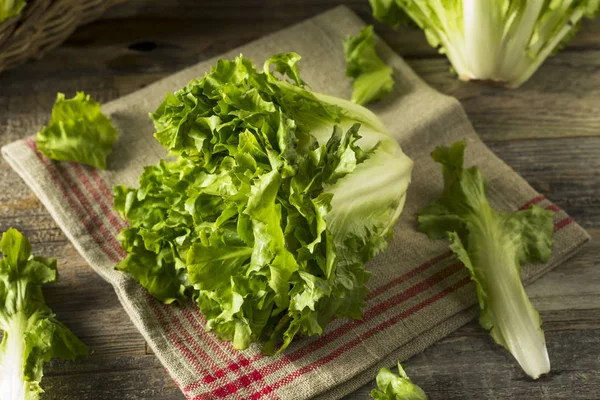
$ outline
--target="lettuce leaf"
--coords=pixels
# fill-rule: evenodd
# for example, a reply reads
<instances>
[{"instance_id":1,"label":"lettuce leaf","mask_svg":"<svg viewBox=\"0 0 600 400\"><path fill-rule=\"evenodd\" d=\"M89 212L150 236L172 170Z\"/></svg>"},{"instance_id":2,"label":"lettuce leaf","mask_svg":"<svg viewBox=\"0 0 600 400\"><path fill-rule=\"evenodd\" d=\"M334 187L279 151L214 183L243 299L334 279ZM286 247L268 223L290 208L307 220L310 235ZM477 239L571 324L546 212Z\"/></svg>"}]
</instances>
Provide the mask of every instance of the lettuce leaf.
<instances>
[{"instance_id":1,"label":"lettuce leaf","mask_svg":"<svg viewBox=\"0 0 600 400\"><path fill-rule=\"evenodd\" d=\"M2 399L19 400L36 400L43 391L40 386L43 373L43 363L53 358L72 359L89 354L87 348L70 330L57 320L44 301L40 285L57 281L58 277L55 259L32 256L29 240L15 229L10 229L1 236L0 247L4 257L0 263L0 328L4 333L0 349L0 392Z\"/></svg>"},{"instance_id":2,"label":"lettuce leaf","mask_svg":"<svg viewBox=\"0 0 600 400\"><path fill-rule=\"evenodd\" d=\"M377 385L380 390L373 389L371 392L371 398L378 400L427 400L427 396L421 388L413 383L404 370L400 363L398 363L398 376L386 368L381 368L376 378Z\"/></svg>"},{"instance_id":3,"label":"lettuce leaf","mask_svg":"<svg viewBox=\"0 0 600 400\"><path fill-rule=\"evenodd\" d=\"M37 133L36 140L39 151L47 157L54 160L73 161L93 166L97 168L106 169L106 159L112 150L113 143L118 136L118 132L113 126L109 118L101 112L100 105L83 92L78 92L74 98L66 100L64 94L58 93L49 124Z\"/></svg>"},{"instance_id":4,"label":"lettuce leaf","mask_svg":"<svg viewBox=\"0 0 600 400\"><path fill-rule=\"evenodd\" d=\"M355 103L363 105L379 99L385 94L391 92L393 88L394 81L392 76L393 72L392 68L386 65L376 53L372 26L365 26L357 36L348 36L344 42L344 51L347 65L346 70L346 76L351 77L354 88L351 99Z\"/></svg>"},{"instance_id":5,"label":"lettuce leaf","mask_svg":"<svg viewBox=\"0 0 600 400\"><path fill-rule=\"evenodd\" d=\"M476 285L480 309L479 323L488 330L496 342L511 352L526 373L535 379L551 369L540 317L528 298L520 278L520 267L523 263L536 260L547 262L551 255L553 224L553 212L536 206L514 213L503 213L492 209L485 195L486 183L477 167L463 168L465 142L457 142L448 147L438 147L432 154L433 159L442 165L444 180L444 190L440 198L422 210L418 218L420 231L426 233L432 240L448 236L452 250L466 267Z\"/></svg>"},{"instance_id":6,"label":"lettuce leaf","mask_svg":"<svg viewBox=\"0 0 600 400\"><path fill-rule=\"evenodd\" d=\"M20 14L26 5L26 0L0 0L0 23L7 19L8 19L16 15Z\"/></svg>"},{"instance_id":7,"label":"lettuce leaf","mask_svg":"<svg viewBox=\"0 0 600 400\"><path fill-rule=\"evenodd\" d=\"M320 334L334 316L356 318L361 316L369 273L365 269L365 263L385 247L393 226L402 210L413 164L373 113L351 102L307 90L299 74L297 53L288 53L271 56L260 72L249 59L220 60L209 73L167 97L151 116L156 129L155 137L176 159L146 167L139 180L139 188L114 187L115 207L130 224L120 235L121 245L129 254L116 268L130 274L154 296L166 303L180 303L189 298L194 299L205 316L207 328L222 339L232 341L235 348L244 349L254 341L266 341L262 351L268 354L285 349L296 335ZM272 70L284 75L280 80Z\"/></svg>"}]
</instances>

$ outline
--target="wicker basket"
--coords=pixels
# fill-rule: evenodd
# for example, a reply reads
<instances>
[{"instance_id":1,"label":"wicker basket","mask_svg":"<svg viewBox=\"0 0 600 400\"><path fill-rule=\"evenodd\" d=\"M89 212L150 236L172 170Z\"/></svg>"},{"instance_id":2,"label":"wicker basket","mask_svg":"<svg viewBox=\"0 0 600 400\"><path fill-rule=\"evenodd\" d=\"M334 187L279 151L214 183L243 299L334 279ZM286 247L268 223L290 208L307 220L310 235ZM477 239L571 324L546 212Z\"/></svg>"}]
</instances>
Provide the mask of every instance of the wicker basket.
<instances>
[{"instance_id":1,"label":"wicker basket","mask_svg":"<svg viewBox=\"0 0 600 400\"><path fill-rule=\"evenodd\" d=\"M47 52L61 44L78 26L89 22L101 15L108 8L126 0L28 0L27 5L21 14L8 19L0 23L0 72L14 67L31 59L39 59Z\"/></svg>"}]
</instances>

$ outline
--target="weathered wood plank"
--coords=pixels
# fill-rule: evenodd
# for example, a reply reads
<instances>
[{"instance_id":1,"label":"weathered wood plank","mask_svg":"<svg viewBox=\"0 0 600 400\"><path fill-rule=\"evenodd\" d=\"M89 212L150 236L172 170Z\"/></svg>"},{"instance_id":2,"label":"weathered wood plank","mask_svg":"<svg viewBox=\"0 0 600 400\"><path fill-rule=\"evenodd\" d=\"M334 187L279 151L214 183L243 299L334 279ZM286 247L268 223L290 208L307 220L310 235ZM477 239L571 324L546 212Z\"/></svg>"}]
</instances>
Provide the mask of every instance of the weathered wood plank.
<instances>
[{"instance_id":1,"label":"weathered wood plank","mask_svg":"<svg viewBox=\"0 0 600 400\"><path fill-rule=\"evenodd\" d=\"M143 356L103 357L93 353L89 358L75 362L68 362L59 360L50 362L45 369L45 376L42 384L46 392L43 397L44 400L68 400L72 399L91 400L121 399L134 400L181 400L186 399L154 355Z\"/></svg>"},{"instance_id":2,"label":"weathered wood plank","mask_svg":"<svg viewBox=\"0 0 600 400\"><path fill-rule=\"evenodd\" d=\"M220 32L216 37L220 40L230 40L234 38L255 38L286 27L342 4L348 6L366 22L375 25L378 33L405 58L444 57L428 44L422 31L414 27L401 26L393 29L374 20L367 2L363 0L309 0L281 0L260 1L256 0L227 2L216 0L198 2L191 0L164 2L141 0L131 0L107 12L100 20L81 28L69 39L69 43L83 40L92 47L96 41L90 41L89 33L102 26L111 25L111 30L104 30L103 36L94 36L96 40L103 41L118 39L140 33L140 23L152 23L154 29L150 30L158 42L170 37L177 38L177 42L185 43L187 38L200 31ZM600 20L584 20L583 28L567 46L566 51L600 49ZM115 26L112 19L126 19L120 24ZM138 19L129 19L135 15Z\"/></svg>"},{"instance_id":3,"label":"weathered wood plank","mask_svg":"<svg viewBox=\"0 0 600 400\"><path fill-rule=\"evenodd\" d=\"M573 216L583 227L600 227L600 221L600 162L600 138L582 138L574 139L565 138L561 139L506 141L486 141L492 150L531 184L535 188ZM596 128L600 129L600 122Z\"/></svg>"},{"instance_id":4,"label":"weathered wood plank","mask_svg":"<svg viewBox=\"0 0 600 400\"><path fill-rule=\"evenodd\" d=\"M374 23L368 2L364 0L232 0L225 2L218 0L172 0L168 2L156 0L130 0L108 11L102 18L103 20L136 18L167 20L184 20L191 19L210 22L219 21L234 21L239 27L239 31L246 30L246 24L253 24L254 29L256 21L278 24L283 27L300 20L308 18L339 5L346 5L358 14L368 23ZM397 32L387 28L381 24L377 24L377 30L390 43L403 43L407 51L401 54L406 55L436 55L437 51L429 46L424 39L424 35L420 30L411 28L399 28ZM573 49L582 49L597 48L600 44L600 22L584 20L584 28L568 46Z\"/></svg>"},{"instance_id":5,"label":"weathered wood plank","mask_svg":"<svg viewBox=\"0 0 600 400\"><path fill-rule=\"evenodd\" d=\"M169 74L204 59L214 56L254 38L249 34L240 38L227 36L228 24L216 26L216 40L211 36L210 29L181 39L167 36L158 41L151 28L153 24L144 22L139 25L140 32L119 42L109 42L90 47L85 44L71 44L60 48L48 55L43 62L32 64L0 75L0 85L6 97L0 99L0 109L7 112L0 114L0 123L7 135L16 135L13 131L35 132L45 121L57 90L71 94L78 90L86 90L101 101L106 101L131 92ZM600 88L600 49L584 52L564 52L548 60L536 75L519 90L507 90L475 83L459 82L449 71L449 64L444 58L424 59L408 59L409 64L434 88L456 97L461 101L475 128L485 140L504 140L535 138L600 136L600 103L597 99ZM156 44L156 48L149 51L131 50L141 44ZM96 36L109 29L105 26L89 34ZM65 59L71 59L68 70L61 67ZM259 28L257 36L267 32Z\"/></svg>"},{"instance_id":6,"label":"weathered wood plank","mask_svg":"<svg viewBox=\"0 0 600 400\"><path fill-rule=\"evenodd\" d=\"M589 350L600 345L600 334L592 332L574 329L569 331L547 332L546 337L553 364L553 372L533 382L525 376L508 353L497 348L490 336L481 336L461 338L451 337L437 343L423 353L414 357L405 364L407 372L413 381L423 388L431 400L460 400L505 399L512 398L533 400L568 399L576 399L587 400L595 398L600 390L600 372L598 368L598 352ZM365 399L375 384L373 382L351 395L347 399Z\"/></svg>"},{"instance_id":7,"label":"weathered wood plank","mask_svg":"<svg viewBox=\"0 0 600 400\"><path fill-rule=\"evenodd\" d=\"M549 59L531 79L516 91L475 83L459 82L449 71L449 63L443 59L408 60L409 64L433 87L447 94L457 97L463 105L476 130L486 140L500 140L534 138L600 136L600 103L597 96L600 91L600 52L594 50L588 52L565 52Z\"/></svg>"},{"instance_id":8,"label":"weathered wood plank","mask_svg":"<svg viewBox=\"0 0 600 400\"><path fill-rule=\"evenodd\" d=\"M600 372L598 368L598 352L588 350L599 344L600 337L597 326L591 330L583 330L576 328L553 331L546 328L546 336L553 369L549 375L533 381L526 377L508 353L497 347L489 336L475 336L449 337L437 343L422 353L408 360L404 365L411 379L425 390L431 400L474 399L472 400L513 398L524 399L593 399L600 389ZM369 391L376 385L374 381L350 395L346 399L366 399ZM477 328L475 322L462 329Z\"/></svg>"}]
</instances>

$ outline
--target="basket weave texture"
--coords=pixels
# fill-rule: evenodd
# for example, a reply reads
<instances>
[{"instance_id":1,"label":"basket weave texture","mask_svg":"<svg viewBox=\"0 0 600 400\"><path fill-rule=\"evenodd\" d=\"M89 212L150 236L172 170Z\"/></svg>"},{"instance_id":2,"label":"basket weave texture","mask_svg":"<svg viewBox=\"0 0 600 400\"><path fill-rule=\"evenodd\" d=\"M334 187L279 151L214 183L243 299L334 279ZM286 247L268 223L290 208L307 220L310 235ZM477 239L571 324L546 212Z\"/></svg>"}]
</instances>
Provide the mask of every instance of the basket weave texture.
<instances>
[{"instance_id":1,"label":"basket weave texture","mask_svg":"<svg viewBox=\"0 0 600 400\"><path fill-rule=\"evenodd\" d=\"M79 26L94 20L110 7L126 0L28 0L27 4L22 13L0 23L0 72L17 66L31 59L39 59L46 53L59 45Z\"/></svg>"}]
</instances>

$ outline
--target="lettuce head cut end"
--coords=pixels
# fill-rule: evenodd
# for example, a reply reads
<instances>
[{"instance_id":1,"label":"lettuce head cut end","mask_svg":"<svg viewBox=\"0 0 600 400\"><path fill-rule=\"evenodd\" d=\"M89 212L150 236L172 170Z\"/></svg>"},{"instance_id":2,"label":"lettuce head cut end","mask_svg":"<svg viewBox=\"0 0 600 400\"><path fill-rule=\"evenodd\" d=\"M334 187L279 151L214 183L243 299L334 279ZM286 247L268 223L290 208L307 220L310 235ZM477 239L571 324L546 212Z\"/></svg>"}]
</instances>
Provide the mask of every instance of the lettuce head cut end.
<instances>
[{"instance_id":1,"label":"lettuce head cut end","mask_svg":"<svg viewBox=\"0 0 600 400\"><path fill-rule=\"evenodd\" d=\"M596 17L600 8L600 0L397 0L370 0L375 18L390 25L395 26L410 19L423 30L430 45L439 49L440 53L446 54L456 72L461 80L493 81L510 88L515 88L527 81L550 55L558 51L573 38L580 27L582 19Z\"/></svg>"},{"instance_id":2,"label":"lettuce head cut end","mask_svg":"<svg viewBox=\"0 0 600 400\"><path fill-rule=\"evenodd\" d=\"M206 318L207 328L239 350L256 341L265 341L263 351L268 354L285 349L297 335L319 335L333 317L360 318L369 276L364 264L387 246L393 225L402 211L413 164L374 114L353 102L307 90L298 71L299 54L289 53L271 56L260 71L249 59L219 60L210 72L167 97L151 116L156 129L155 138L177 159L146 167L139 180L139 188L115 187L115 207L130 225L120 233L121 245L129 254L116 268L131 274L154 296L167 303L193 298Z\"/></svg>"}]
</instances>

